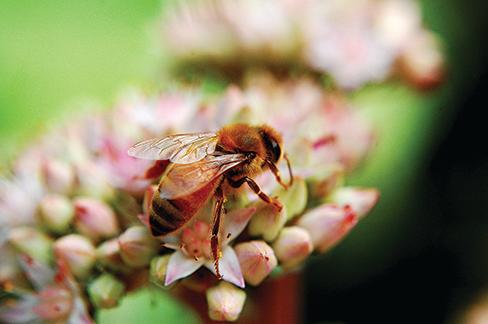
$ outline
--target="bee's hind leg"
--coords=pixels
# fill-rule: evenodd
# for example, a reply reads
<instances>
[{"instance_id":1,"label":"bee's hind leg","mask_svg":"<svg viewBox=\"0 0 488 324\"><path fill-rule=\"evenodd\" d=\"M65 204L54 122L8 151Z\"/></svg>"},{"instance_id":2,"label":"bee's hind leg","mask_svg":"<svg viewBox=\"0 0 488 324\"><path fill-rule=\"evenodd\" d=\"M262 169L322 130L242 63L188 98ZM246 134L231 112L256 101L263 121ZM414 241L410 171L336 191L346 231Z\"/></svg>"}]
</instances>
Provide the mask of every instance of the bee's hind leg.
<instances>
[{"instance_id":1,"label":"bee's hind leg","mask_svg":"<svg viewBox=\"0 0 488 324\"><path fill-rule=\"evenodd\" d=\"M211 237L211 249L214 261L214 265L217 278L220 280L222 279L219 268L219 261L222 255L221 246L220 248L219 240L220 226L223 209L223 204L225 200L222 189L219 185L215 192L215 196L216 200L213 218L212 230Z\"/></svg>"}]
</instances>

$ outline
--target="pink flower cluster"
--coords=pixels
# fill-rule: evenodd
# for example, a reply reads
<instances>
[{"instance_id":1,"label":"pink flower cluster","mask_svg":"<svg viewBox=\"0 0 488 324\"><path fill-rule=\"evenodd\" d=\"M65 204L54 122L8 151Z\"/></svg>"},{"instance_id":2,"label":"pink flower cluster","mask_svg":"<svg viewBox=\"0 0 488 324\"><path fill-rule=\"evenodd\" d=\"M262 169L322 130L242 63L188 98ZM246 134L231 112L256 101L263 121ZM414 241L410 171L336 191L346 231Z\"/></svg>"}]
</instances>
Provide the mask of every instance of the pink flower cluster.
<instances>
[{"instance_id":1,"label":"pink flower cluster","mask_svg":"<svg viewBox=\"0 0 488 324\"><path fill-rule=\"evenodd\" d=\"M423 27L420 10L414 0L308 0L304 1L288 0L244 0L232 1L218 0L214 1L180 1L177 9L172 8L166 11L161 21L164 54L174 59L177 66L195 70L215 67L231 75L245 71L249 68L265 67L280 72L286 71L307 70L315 74L327 74L341 89L355 89L369 82L380 82L391 76L401 76L417 87L424 89L434 87L442 80L444 72L444 60L439 39L431 32Z\"/></svg>"},{"instance_id":2,"label":"pink flower cluster","mask_svg":"<svg viewBox=\"0 0 488 324\"><path fill-rule=\"evenodd\" d=\"M246 285L257 286L277 269L293 270L302 266L310 254L326 252L340 241L378 201L377 190L341 186L344 175L358 165L369 151L374 140L370 126L339 93L327 93L310 78L279 80L265 73L249 76L242 87L230 85L221 95L206 95L200 92L184 89L147 98L136 93L128 95L111 110L70 121L43 137L20 155L13 165L11 174L0 182L0 212L2 225L0 281L3 290L16 297L8 300L0 309L0 320L19 323L28 315L39 320L76 322L68 319L82 317L86 323L90 321L89 309L114 307L125 293L151 282L163 287L189 283L199 278L192 276L197 270L215 272L211 255L209 237L212 201L183 229L160 239L152 237L147 227L148 200L158 179L148 180L142 177L153 169L152 162L134 159L126 155L126 149L138 140L177 132L214 130L233 122L273 125L283 136L285 149L290 157L295 174L294 185L287 190L280 188L270 174L265 173L256 180L266 192L279 198L285 207L279 212L259 200L250 191L228 200L222 229L220 270L226 283L218 283L214 275L206 284L210 316L215 319L232 320L237 318L244 304ZM46 284L36 284L41 276Z\"/></svg>"}]
</instances>

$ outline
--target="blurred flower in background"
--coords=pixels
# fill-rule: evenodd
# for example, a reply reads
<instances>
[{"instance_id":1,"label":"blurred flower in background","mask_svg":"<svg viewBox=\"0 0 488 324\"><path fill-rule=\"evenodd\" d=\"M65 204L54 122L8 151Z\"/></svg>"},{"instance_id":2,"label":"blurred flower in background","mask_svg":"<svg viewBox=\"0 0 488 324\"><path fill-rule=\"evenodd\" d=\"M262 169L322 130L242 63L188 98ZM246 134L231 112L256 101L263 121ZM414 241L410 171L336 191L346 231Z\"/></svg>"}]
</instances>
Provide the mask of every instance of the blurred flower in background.
<instances>
[{"instance_id":1,"label":"blurred flower in background","mask_svg":"<svg viewBox=\"0 0 488 324\"><path fill-rule=\"evenodd\" d=\"M421 89L434 87L443 80L444 64L439 38L422 26L420 11L415 0L387 0L375 1L369 0L297 1L289 0L263 1L218 1L184 1L179 3L177 9L167 11L161 20L162 43L164 54L169 55L179 69L202 70L216 68L224 74L235 76L243 73L248 68L268 68L277 72L308 71L313 74L330 76L338 87L351 90L371 82L380 82L392 76L399 76Z\"/></svg>"},{"instance_id":2,"label":"blurred flower in background","mask_svg":"<svg viewBox=\"0 0 488 324\"><path fill-rule=\"evenodd\" d=\"M439 39L422 27L419 10L413 1L402 0L364 1L242 1L214 1L181 2L167 11L162 22L163 47L167 49L175 68L212 69L238 77L216 94L175 84L170 91L149 95L130 91L109 111L80 115L54 128L17 156L9 172L0 182L0 255L3 261L0 267L1 299L0 320L15 323L37 320L46 321L91 322L100 309L116 307L123 296L153 283L186 301L202 315L202 319L233 321L252 316L245 307L255 307L260 294L271 283L298 273L311 255L327 252L339 243L378 202L379 190L345 185L345 178L365 161L378 139L371 123L358 109L347 94L369 83L386 81L399 75L418 88L427 89L439 85L444 73L444 62ZM185 132L214 131L230 123L269 124L282 134L295 176L294 183L287 191L279 187L269 171L256 179L263 191L279 198L285 208L278 211L260 201L250 191L228 198L227 211L223 227L221 269L224 281L217 280L210 250L210 221L212 201L182 230L162 238L152 237L147 227L148 208L158 177L169 163L134 159L126 154L128 148L139 140ZM202 296L206 310L197 309ZM260 308L271 307L265 299ZM280 173L287 174L284 164ZM289 295L297 295L290 287Z\"/></svg>"}]
</instances>

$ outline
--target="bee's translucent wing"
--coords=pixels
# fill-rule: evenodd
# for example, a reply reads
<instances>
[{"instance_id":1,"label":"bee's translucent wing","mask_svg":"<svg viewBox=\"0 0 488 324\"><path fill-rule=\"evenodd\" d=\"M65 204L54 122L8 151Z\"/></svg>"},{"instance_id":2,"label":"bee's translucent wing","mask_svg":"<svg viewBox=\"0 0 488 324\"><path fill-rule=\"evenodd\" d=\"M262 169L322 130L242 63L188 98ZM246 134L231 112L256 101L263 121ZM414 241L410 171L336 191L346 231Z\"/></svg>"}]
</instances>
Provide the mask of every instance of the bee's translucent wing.
<instances>
[{"instance_id":1,"label":"bee's translucent wing","mask_svg":"<svg viewBox=\"0 0 488 324\"><path fill-rule=\"evenodd\" d=\"M205 156L214 153L218 139L215 133L209 132L207 133L202 133L182 134L172 135L160 138L154 138L137 143L128 150L128 154L133 157L152 160L169 160L174 163L183 164L187 164L202 160Z\"/></svg>"},{"instance_id":2,"label":"bee's translucent wing","mask_svg":"<svg viewBox=\"0 0 488 324\"><path fill-rule=\"evenodd\" d=\"M210 155L199 161L189 164L173 164L170 168L166 175L164 175L161 181L159 190L161 198L166 199L172 199L188 195L204 187L209 184L227 171L247 160L244 154L226 154L224 155Z\"/></svg>"}]
</instances>

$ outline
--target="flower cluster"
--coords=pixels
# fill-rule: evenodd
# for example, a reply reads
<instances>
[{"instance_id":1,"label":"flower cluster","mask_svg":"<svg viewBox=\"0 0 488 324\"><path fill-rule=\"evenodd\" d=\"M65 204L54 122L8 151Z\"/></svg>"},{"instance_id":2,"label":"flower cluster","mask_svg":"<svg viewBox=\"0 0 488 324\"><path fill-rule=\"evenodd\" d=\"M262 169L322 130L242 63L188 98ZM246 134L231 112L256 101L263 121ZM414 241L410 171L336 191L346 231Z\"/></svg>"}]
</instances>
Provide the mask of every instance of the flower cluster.
<instances>
[{"instance_id":1,"label":"flower cluster","mask_svg":"<svg viewBox=\"0 0 488 324\"><path fill-rule=\"evenodd\" d=\"M393 75L402 77L414 85L422 89L434 87L443 79L444 61L439 40L434 34L423 27L419 8L414 0L309 0L305 1L285 0L244 0L234 1L216 0L212 1L182 1L176 10L168 10L161 20L161 36L164 40L164 50L179 66L193 70L215 68L233 76L246 71L249 67L254 68L264 67L281 73L288 71L309 71L314 74L330 76L339 87L345 89L355 89L369 82L380 82Z\"/></svg>"},{"instance_id":2,"label":"flower cluster","mask_svg":"<svg viewBox=\"0 0 488 324\"><path fill-rule=\"evenodd\" d=\"M370 149L374 139L370 126L339 93L326 93L311 80L304 78L279 81L265 74L251 76L242 87L230 86L219 96L208 96L196 91L180 90L148 98L137 94L128 95L112 110L74 120L48 134L19 156L12 168L12 174L1 181L0 209L2 226L0 281L6 302L0 309L0 319L10 322L22 322L26 317L49 321L64 321L81 316L88 323L92 309L114 307L125 293L151 282L163 287L179 285L206 288L210 317L230 321L237 318L244 304L246 285L256 286L279 269L291 271L300 267L312 252L324 253L338 243L375 204L378 198L377 190L342 186L344 174L358 165ZM185 228L162 238L152 237L147 227L148 205L158 179L149 179L154 166L152 161L138 160L126 155L127 148L138 140L178 132L215 130L234 121L253 124L268 123L280 131L295 174L293 186L286 190L278 186L272 174L266 172L256 179L264 191L279 199L285 207L280 211L256 198L250 191L228 199L222 228L220 270L225 284L211 275L204 279L191 275L202 267L215 273L210 246L210 225L213 200Z\"/></svg>"},{"instance_id":3,"label":"flower cluster","mask_svg":"<svg viewBox=\"0 0 488 324\"><path fill-rule=\"evenodd\" d=\"M376 189L344 186L344 178L364 160L375 142L374 132L369 123L349 101L343 90L355 89L369 82L381 81L393 75L400 75L421 89L438 85L443 76L443 58L437 38L422 26L418 7L409 0L274 0L202 1L181 2L178 8L166 12L162 28L166 48L177 67L214 69L238 76L238 83L228 85L218 94L184 88L150 96L130 92L114 107L106 112L80 116L47 134L22 153L12 164L11 173L0 180L0 320L11 323L38 322L90 323L97 309L114 307L125 294L148 284L154 284L175 294L184 289L205 294L210 319L233 321L238 318L245 304L248 286L258 286L275 276L300 269L311 254L326 252L338 244L377 203L380 194ZM260 200L253 192L244 190L226 198L224 215L221 228L219 269L222 280L218 280L211 247L213 198L181 229L162 237L152 237L149 223L150 206L161 173L170 163L134 159L127 154L127 149L140 140L177 133L213 131L231 123L268 124L281 134L294 173L293 185L285 190L268 170L254 179L263 191L279 200L284 208L278 209ZM325 88L318 76L327 75L338 86ZM278 165L282 175L288 174L286 165Z\"/></svg>"}]
</instances>

